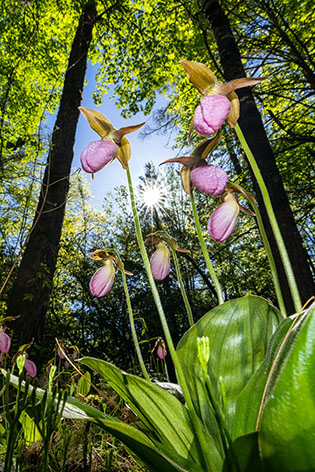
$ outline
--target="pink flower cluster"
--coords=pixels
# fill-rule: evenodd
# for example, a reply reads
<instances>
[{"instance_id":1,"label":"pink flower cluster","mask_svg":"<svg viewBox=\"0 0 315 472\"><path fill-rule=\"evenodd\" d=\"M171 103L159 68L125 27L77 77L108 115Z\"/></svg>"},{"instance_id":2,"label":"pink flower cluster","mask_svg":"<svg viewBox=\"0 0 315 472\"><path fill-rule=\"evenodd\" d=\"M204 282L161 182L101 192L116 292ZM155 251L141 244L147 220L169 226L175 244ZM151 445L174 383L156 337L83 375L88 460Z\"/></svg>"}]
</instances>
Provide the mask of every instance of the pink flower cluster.
<instances>
[{"instance_id":1,"label":"pink flower cluster","mask_svg":"<svg viewBox=\"0 0 315 472\"><path fill-rule=\"evenodd\" d=\"M212 214L208 222L208 230L211 237L218 242L222 242L225 240L231 235L235 228L239 211L239 205L236 197L230 192L226 192L226 186L228 177L225 171L218 167L211 165L205 164L191 171L191 181L198 189L206 194L206 195L217 196L221 195L223 202Z\"/></svg>"},{"instance_id":2,"label":"pink flower cluster","mask_svg":"<svg viewBox=\"0 0 315 472\"><path fill-rule=\"evenodd\" d=\"M198 189L208 195L215 196L221 195L222 203L212 214L208 222L208 230L210 235L215 241L220 242L225 240L231 235L235 228L240 208L236 196L231 192L226 191L226 186L228 177L225 171L216 166L204 164L191 170L191 181ZM229 99L223 95L202 96L200 103L195 112L194 119L194 125L197 132L203 136L209 136L219 130L228 116L231 105Z\"/></svg>"}]
</instances>

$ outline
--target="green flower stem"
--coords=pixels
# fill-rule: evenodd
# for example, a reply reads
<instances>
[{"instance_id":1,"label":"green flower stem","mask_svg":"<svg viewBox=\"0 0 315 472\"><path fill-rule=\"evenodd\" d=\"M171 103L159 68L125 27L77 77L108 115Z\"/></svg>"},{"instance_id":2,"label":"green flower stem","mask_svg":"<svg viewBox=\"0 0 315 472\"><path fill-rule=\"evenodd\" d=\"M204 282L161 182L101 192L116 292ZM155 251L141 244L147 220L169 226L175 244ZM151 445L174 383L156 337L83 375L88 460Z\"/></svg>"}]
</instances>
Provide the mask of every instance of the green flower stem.
<instances>
[{"instance_id":1,"label":"green flower stem","mask_svg":"<svg viewBox=\"0 0 315 472\"><path fill-rule=\"evenodd\" d=\"M121 269L122 276L127 305L132 336L135 347L136 352L141 369L144 376L146 380L150 381L150 378L146 369L139 344L135 327L134 318L132 307L130 299L128 287L126 277L124 270L124 266L121 259L119 254L115 250L115 255L117 256Z\"/></svg>"},{"instance_id":2,"label":"green flower stem","mask_svg":"<svg viewBox=\"0 0 315 472\"><path fill-rule=\"evenodd\" d=\"M232 464L233 470L240 471L235 457L233 453L232 444L232 439L230 435L228 426L225 419L215 395L209 375L205 371L206 381L206 386L215 415L216 416L221 433L222 442L226 457Z\"/></svg>"},{"instance_id":3,"label":"green flower stem","mask_svg":"<svg viewBox=\"0 0 315 472\"><path fill-rule=\"evenodd\" d=\"M194 322L191 308L185 289L183 282L179 265L178 258L176 252L176 250L172 247L171 246L171 250L176 270L177 277L181 292L184 302L185 306L188 316L190 326L194 326Z\"/></svg>"},{"instance_id":4,"label":"green flower stem","mask_svg":"<svg viewBox=\"0 0 315 472\"><path fill-rule=\"evenodd\" d=\"M195 201L194 196L192 191L190 195L193 212L199 240L203 254L208 270L216 291L219 305L224 303L224 301L219 281L213 267L203 238L199 219Z\"/></svg>"},{"instance_id":5,"label":"green flower stem","mask_svg":"<svg viewBox=\"0 0 315 472\"><path fill-rule=\"evenodd\" d=\"M269 219L279 250L286 274L296 312L299 312L302 307L301 301L298 289L291 264L281 233L278 223L273 210L269 194L266 186L260 171L253 155L238 124L235 125L235 130L239 140L246 154L261 191Z\"/></svg>"},{"instance_id":6,"label":"green flower stem","mask_svg":"<svg viewBox=\"0 0 315 472\"><path fill-rule=\"evenodd\" d=\"M259 210L254 199L250 198L250 203L255 213L259 229L264 245L265 249L268 259L272 275L274 285L279 307L283 315L287 316L287 313L282 293L280 285L277 271L274 259L272 253L270 245L265 231L261 215Z\"/></svg>"},{"instance_id":7,"label":"green flower stem","mask_svg":"<svg viewBox=\"0 0 315 472\"><path fill-rule=\"evenodd\" d=\"M268 259L271 271L274 285L279 307L283 315L287 316L287 313L281 289L278 276L277 270L272 253L271 249L264 227L263 221L258 207L254 198L250 193L246 192L246 195L241 187L233 183L233 188L239 188L240 193L246 197L249 203L252 207L256 217L259 229L264 245L265 249Z\"/></svg>"},{"instance_id":8,"label":"green flower stem","mask_svg":"<svg viewBox=\"0 0 315 472\"><path fill-rule=\"evenodd\" d=\"M205 432L202 427L200 420L196 414L185 378L184 373L179 361L172 339L157 288L151 271L149 259L146 250L142 235L139 218L137 213L131 176L129 166L127 166L126 169L129 190L132 210L134 219L135 229L139 247L150 285L153 297L160 319L163 329L165 338L176 372L179 384L181 386L183 393L190 415L194 427L198 438L202 454L208 471L211 472L215 472L215 467L211 455L210 456Z\"/></svg>"}]
</instances>

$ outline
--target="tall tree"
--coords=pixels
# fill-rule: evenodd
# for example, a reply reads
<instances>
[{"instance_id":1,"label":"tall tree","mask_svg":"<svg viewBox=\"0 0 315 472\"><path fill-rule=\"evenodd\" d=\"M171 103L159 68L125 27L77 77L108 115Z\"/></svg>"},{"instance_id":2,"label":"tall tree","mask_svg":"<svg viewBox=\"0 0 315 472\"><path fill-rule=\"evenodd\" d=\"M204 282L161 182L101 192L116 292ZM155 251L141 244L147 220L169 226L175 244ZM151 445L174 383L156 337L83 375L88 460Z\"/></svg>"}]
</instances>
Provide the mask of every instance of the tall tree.
<instances>
[{"instance_id":1,"label":"tall tree","mask_svg":"<svg viewBox=\"0 0 315 472\"><path fill-rule=\"evenodd\" d=\"M95 0L88 0L83 6L76 33L71 48L60 105L53 133L44 177L34 222L36 223L29 237L25 251L9 296L8 307L8 314L19 317L15 323L14 328L17 343L29 342L33 338L38 341L42 338L46 313L56 264L69 184L69 178L73 156L73 148L79 112L78 108L81 102L89 48L92 38L92 30L97 17Z\"/></svg>"}]
</instances>

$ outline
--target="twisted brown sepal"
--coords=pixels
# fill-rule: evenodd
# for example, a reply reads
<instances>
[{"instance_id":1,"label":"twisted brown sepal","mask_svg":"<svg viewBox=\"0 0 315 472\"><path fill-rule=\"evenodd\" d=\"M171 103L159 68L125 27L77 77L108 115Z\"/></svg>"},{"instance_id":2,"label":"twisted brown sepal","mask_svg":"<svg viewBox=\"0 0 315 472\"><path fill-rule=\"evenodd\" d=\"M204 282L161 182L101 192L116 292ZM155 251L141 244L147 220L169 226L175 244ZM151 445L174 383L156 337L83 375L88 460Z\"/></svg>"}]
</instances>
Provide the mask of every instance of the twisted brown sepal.
<instances>
[{"instance_id":1,"label":"twisted brown sepal","mask_svg":"<svg viewBox=\"0 0 315 472\"><path fill-rule=\"evenodd\" d=\"M191 174L191 168L184 166L181 169L181 180L184 192L188 195L190 195L191 194L193 189L193 185L191 181L190 172Z\"/></svg>"},{"instance_id":2,"label":"twisted brown sepal","mask_svg":"<svg viewBox=\"0 0 315 472\"><path fill-rule=\"evenodd\" d=\"M118 130L113 131L112 134L114 140L119 147L118 158L122 165L124 169L126 169L131 156L131 147L129 142L125 135L135 131L141 128L145 123L145 122L137 125L131 126L123 127Z\"/></svg>"},{"instance_id":3,"label":"twisted brown sepal","mask_svg":"<svg viewBox=\"0 0 315 472\"><path fill-rule=\"evenodd\" d=\"M161 241L165 242L173 249L178 252L187 253L191 252L188 250L179 248L177 244L177 241L173 238L165 231L156 231L155 233L151 233L147 235L145 242L146 245L156 245L160 243Z\"/></svg>"},{"instance_id":4,"label":"twisted brown sepal","mask_svg":"<svg viewBox=\"0 0 315 472\"><path fill-rule=\"evenodd\" d=\"M8 316L1 319L1 324L7 322L13 321L19 318L20 318L21 315L16 315L18 316Z\"/></svg>"},{"instance_id":5,"label":"twisted brown sepal","mask_svg":"<svg viewBox=\"0 0 315 472\"><path fill-rule=\"evenodd\" d=\"M178 252L185 253L190 253L190 251L186 249L179 248L175 239L173 238L171 238L171 242L173 245L174 250Z\"/></svg>"},{"instance_id":6,"label":"twisted brown sepal","mask_svg":"<svg viewBox=\"0 0 315 472\"><path fill-rule=\"evenodd\" d=\"M145 244L148 245L154 245L158 244L161 240L161 238L153 233L149 233L151 234L148 234L145 240Z\"/></svg>"},{"instance_id":7,"label":"twisted brown sepal","mask_svg":"<svg viewBox=\"0 0 315 472\"><path fill-rule=\"evenodd\" d=\"M79 107L79 110L88 121L90 126L93 130L97 132L102 139L108 136L114 129L111 123L103 114L98 111L89 109L84 107Z\"/></svg>"},{"instance_id":8,"label":"twisted brown sepal","mask_svg":"<svg viewBox=\"0 0 315 472\"><path fill-rule=\"evenodd\" d=\"M243 78L235 79L223 84L219 85L216 87L216 91L218 94L227 96L232 92L238 89L243 88L248 86L252 86L262 82L264 80L268 79L268 77L260 77L256 78Z\"/></svg>"},{"instance_id":9,"label":"twisted brown sepal","mask_svg":"<svg viewBox=\"0 0 315 472\"><path fill-rule=\"evenodd\" d=\"M244 196L244 197L250 204L253 200L256 204L256 201L254 197L251 193L248 192L240 186L236 184L234 184L228 183L227 188L227 190L231 190L240 194ZM246 208L239 204L240 210L246 214L247 214L251 216L256 216L256 214L252 211Z\"/></svg>"},{"instance_id":10,"label":"twisted brown sepal","mask_svg":"<svg viewBox=\"0 0 315 472\"><path fill-rule=\"evenodd\" d=\"M250 78L243 78L235 79L223 84L219 84L214 73L206 66L198 62L183 60L180 62L183 66L189 80L198 90L203 96L218 94L227 96L231 103L230 111L226 121L233 128L236 124L240 114L240 107L238 98L235 92L237 89L258 84L264 80L268 79L268 77ZM193 121L192 121L189 132L189 138L190 140L190 135L194 127Z\"/></svg>"},{"instance_id":11,"label":"twisted brown sepal","mask_svg":"<svg viewBox=\"0 0 315 472\"><path fill-rule=\"evenodd\" d=\"M205 140L198 144L196 148L193 151L191 155L200 157L202 159L206 159L207 157L215 146L220 142L221 136L221 130L219 130L212 138Z\"/></svg>"},{"instance_id":12,"label":"twisted brown sepal","mask_svg":"<svg viewBox=\"0 0 315 472\"><path fill-rule=\"evenodd\" d=\"M116 144L120 144L120 142L123 136L125 136L125 135L133 132L136 131L142 127L146 122L139 123L141 124L131 126L123 127L118 130L113 131L112 135Z\"/></svg>"},{"instance_id":13,"label":"twisted brown sepal","mask_svg":"<svg viewBox=\"0 0 315 472\"><path fill-rule=\"evenodd\" d=\"M109 251L99 250L99 249L90 254L90 255L92 259L97 260L106 261L107 259L111 259L119 270L122 271L127 275L132 275L134 274L130 272L125 270L123 266L117 257Z\"/></svg>"},{"instance_id":14,"label":"twisted brown sepal","mask_svg":"<svg viewBox=\"0 0 315 472\"><path fill-rule=\"evenodd\" d=\"M208 67L201 63L187 60L181 60L180 62L183 67L189 80L198 90L202 95L207 95L211 90L218 82L215 75Z\"/></svg>"},{"instance_id":15,"label":"twisted brown sepal","mask_svg":"<svg viewBox=\"0 0 315 472\"><path fill-rule=\"evenodd\" d=\"M179 163L186 167L190 168L194 166L200 159L200 158L201 157L192 155L190 156L185 156L173 158L168 159L159 164L159 166L168 163Z\"/></svg>"},{"instance_id":16,"label":"twisted brown sepal","mask_svg":"<svg viewBox=\"0 0 315 472\"><path fill-rule=\"evenodd\" d=\"M168 159L159 164L160 165L167 163L179 163L186 167L191 168L197 164L200 159L205 159L209 155L212 150L220 141L221 135L220 129L212 138L205 140L198 144L192 152L190 156L185 156L173 158Z\"/></svg>"},{"instance_id":17,"label":"twisted brown sepal","mask_svg":"<svg viewBox=\"0 0 315 472\"><path fill-rule=\"evenodd\" d=\"M131 126L123 127L116 131L112 124L103 114L96 110L92 110L84 107L79 107L79 110L88 121L91 128L98 133L100 137L104 140L113 140L118 146L118 153L117 157L121 163L124 169L126 169L131 156L131 147L129 142L125 135L137 130L143 126L145 122L137 125Z\"/></svg>"},{"instance_id":18,"label":"twisted brown sepal","mask_svg":"<svg viewBox=\"0 0 315 472\"><path fill-rule=\"evenodd\" d=\"M249 86L252 86L258 84L269 77L261 77L259 78L244 78L236 79L216 87L216 92L223 95L226 95L229 100L230 100L231 106L228 116L226 120L230 127L234 128L237 122L240 115L240 105L238 97L235 90Z\"/></svg>"}]
</instances>

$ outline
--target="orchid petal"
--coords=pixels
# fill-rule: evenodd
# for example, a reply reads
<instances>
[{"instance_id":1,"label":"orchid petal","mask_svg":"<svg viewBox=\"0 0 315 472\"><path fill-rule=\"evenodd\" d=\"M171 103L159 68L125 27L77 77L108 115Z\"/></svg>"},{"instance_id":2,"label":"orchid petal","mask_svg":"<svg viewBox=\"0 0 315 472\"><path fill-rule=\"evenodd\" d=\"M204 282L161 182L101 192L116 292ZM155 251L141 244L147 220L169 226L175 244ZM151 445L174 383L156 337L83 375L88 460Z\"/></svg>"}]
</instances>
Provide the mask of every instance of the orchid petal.
<instances>
[{"instance_id":1,"label":"orchid petal","mask_svg":"<svg viewBox=\"0 0 315 472\"><path fill-rule=\"evenodd\" d=\"M157 353L158 357L162 360L166 357L167 353L167 351L165 347L165 343L161 343L161 345L160 343L157 349Z\"/></svg>"},{"instance_id":2,"label":"orchid petal","mask_svg":"<svg viewBox=\"0 0 315 472\"><path fill-rule=\"evenodd\" d=\"M170 269L170 251L162 241L157 246L157 248L150 260L150 265L153 276L155 280L162 280L166 278L169 273Z\"/></svg>"},{"instance_id":3,"label":"orchid petal","mask_svg":"<svg viewBox=\"0 0 315 472\"><path fill-rule=\"evenodd\" d=\"M115 268L113 263L111 259L107 259L103 264L103 266L96 271L91 279L89 287L92 294L97 297L102 297L106 295L110 291L113 284L114 279L115 275Z\"/></svg>"},{"instance_id":4,"label":"orchid petal","mask_svg":"<svg viewBox=\"0 0 315 472\"><path fill-rule=\"evenodd\" d=\"M224 241L231 235L235 228L240 209L238 203L236 199L232 194L228 194L224 202L214 211L210 217L208 224L208 230L210 235L215 241L220 242Z\"/></svg>"},{"instance_id":5,"label":"orchid petal","mask_svg":"<svg viewBox=\"0 0 315 472\"><path fill-rule=\"evenodd\" d=\"M85 172L90 173L96 172L100 170L115 158L118 154L118 146L112 141L108 141L100 140L91 142L84 150L81 154L80 160L83 168Z\"/></svg>"},{"instance_id":6,"label":"orchid petal","mask_svg":"<svg viewBox=\"0 0 315 472\"><path fill-rule=\"evenodd\" d=\"M36 364L32 361L28 359L25 359L24 366L25 369L27 373L30 377L35 377L37 373L37 369Z\"/></svg>"},{"instance_id":7,"label":"orchid petal","mask_svg":"<svg viewBox=\"0 0 315 472\"><path fill-rule=\"evenodd\" d=\"M6 353L8 352L10 347L11 341L10 337L2 330L0 332L0 352L2 353Z\"/></svg>"},{"instance_id":8,"label":"orchid petal","mask_svg":"<svg viewBox=\"0 0 315 472\"><path fill-rule=\"evenodd\" d=\"M228 117L231 105L229 99L222 95L209 95L211 96L202 97L200 101L200 105L196 108L194 118L195 128L198 133L202 136L209 136L213 134L220 129L227 117Z\"/></svg>"},{"instance_id":9,"label":"orchid petal","mask_svg":"<svg viewBox=\"0 0 315 472\"><path fill-rule=\"evenodd\" d=\"M191 173L191 178L192 182L197 188L203 192L208 195L217 196L224 192L226 185L228 177L225 171L218 167L211 165L196 167Z\"/></svg>"}]
</instances>

